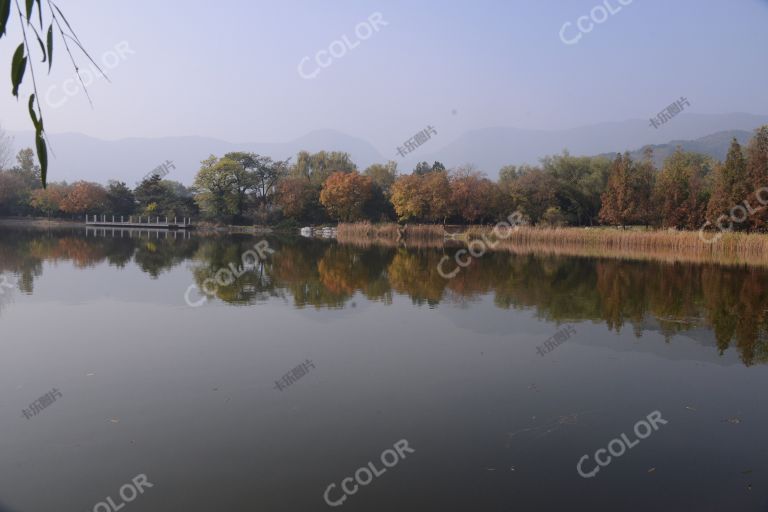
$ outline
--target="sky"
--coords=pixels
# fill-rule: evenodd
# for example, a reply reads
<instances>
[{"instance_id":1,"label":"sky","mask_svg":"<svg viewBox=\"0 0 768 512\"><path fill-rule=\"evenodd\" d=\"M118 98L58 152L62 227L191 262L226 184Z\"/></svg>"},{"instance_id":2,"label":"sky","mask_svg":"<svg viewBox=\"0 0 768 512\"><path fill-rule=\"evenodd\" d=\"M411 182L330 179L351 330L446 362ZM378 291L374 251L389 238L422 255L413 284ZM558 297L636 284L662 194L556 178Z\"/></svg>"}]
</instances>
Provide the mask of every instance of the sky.
<instances>
[{"instance_id":1,"label":"sky","mask_svg":"<svg viewBox=\"0 0 768 512\"><path fill-rule=\"evenodd\" d=\"M535 129L561 129L609 121L650 118L682 96L690 100L690 112L768 114L768 68L765 57L768 40L768 0L491 0L455 1L289 0L171 1L59 0L60 6L93 57L104 66L111 83L96 78L89 88L94 107L70 80L74 73L59 39L50 76L37 58L36 67L46 126L49 133L77 132L105 139L191 135L208 136L234 142L282 142L318 129L334 129L368 140L381 150L396 146L430 124L452 137L473 129L500 126ZM25 102L10 96L9 72L2 72L6 93L0 96L0 125L6 130L31 130ZM10 57L20 37L17 24L0 41L0 69L10 70ZM29 73L21 90L25 99L31 91Z\"/></svg>"}]
</instances>

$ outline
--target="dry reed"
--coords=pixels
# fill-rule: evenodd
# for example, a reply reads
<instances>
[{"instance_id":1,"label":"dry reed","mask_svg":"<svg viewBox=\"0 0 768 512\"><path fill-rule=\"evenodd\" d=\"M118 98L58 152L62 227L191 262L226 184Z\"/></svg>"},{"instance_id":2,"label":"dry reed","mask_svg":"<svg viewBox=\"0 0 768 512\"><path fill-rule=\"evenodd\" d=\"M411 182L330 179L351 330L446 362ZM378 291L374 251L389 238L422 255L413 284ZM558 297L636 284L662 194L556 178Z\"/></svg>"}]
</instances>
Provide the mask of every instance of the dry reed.
<instances>
[{"instance_id":1,"label":"dry reed","mask_svg":"<svg viewBox=\"0 0 768 512\"><path fill-rule=\"evenodd\" d=\"M399 238L397 224L380 224L358 223L356 224L339 224L338 239L341 243L367 244L396 245L404 240L408 245L421 246L434 246L455 238L464 242L484 238L492 243L488 245L491 250L519 253L540 252L574 255L669 261L714 262L728 264L768 265L768 234L723 233L721 238L711 243L705 243L696 231L618 229L610 228L553 228L519 227L510 233L494 232L491 226L469 226L449 238L442 225L408 225L403 237ZM706 232L704 237L709 241L715 234ZM509 236L502 239L497 234Z\"/></svg>"}]
</instances>

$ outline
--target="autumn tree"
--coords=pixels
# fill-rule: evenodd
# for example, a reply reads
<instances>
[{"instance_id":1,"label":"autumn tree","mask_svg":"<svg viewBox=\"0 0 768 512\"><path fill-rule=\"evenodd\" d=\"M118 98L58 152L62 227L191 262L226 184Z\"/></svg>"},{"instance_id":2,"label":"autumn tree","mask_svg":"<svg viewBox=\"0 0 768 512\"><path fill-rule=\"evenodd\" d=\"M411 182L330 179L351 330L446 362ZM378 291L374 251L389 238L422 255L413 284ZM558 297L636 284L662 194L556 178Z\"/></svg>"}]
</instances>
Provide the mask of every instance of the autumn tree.
<instances>
[{"instance_id":1,"label":"autumn tree","mask_svg":"<svg viewBox=\"0 0 768 512\"><path fill-rule=\"evenodd\" d=\"M401 222L411 219L417 219L429 222L444 222L451 213L451 191L447 171L436 171L421 175L412 174L400 176L393 185L391 199L396 215Z\"/></svg>"},{"instance_id":2,"label":"autumn tree","mask_svg":"<svg viewBox=\"0 0 768 512\"><path fill-rule=\"evenodd\" d=\"M707 209L707 220L716 225L720 216L724 215L728 216L731 209L748 199L750 190L746 172L746 160L741 146L738 141L734 138L727 154L725 162L715 166L712 192ZM748 223L734 223L733 229L748 229Z\"/></svg>"},{"instance_id":3,"label":"autumn tree","mask_svg":"<svg viewBox=\"0 0 768 512\"><path fill-rule=\"evenodd\" d=\"M599 214L599 221L605 224L618 225L649 224L653 213L652 208L652 197L654 185L655 173L649 153L647 153L644 161L638 164L634 163L630 157L628 152L623 155L618 154L610 168L606 190L601 196L602 204Z\"/></svg>"},{"instance_id":4,"label":"autumn tree","mask_svg":"<svg viewBox=\"0 0 768 512\"><path fill-rule=\"evenodd\" d=\"M62 211L61 207L64 200L67 196L69 192L69 187L60 184L50 183L46 189L40 188L36 189L31 193L30 204L35 210L49 217L56 215Z\"/></svg>"},{"instance_id":5,"label":"autumn tree","mask_svg":"<svg viewBox=\"0 0 768 512\"><path fill-rule=\"evenodd\" d=\"M350 222L361 219L366 202L370 199L372 191L372 181L370 177L361 175L355 171L347 172L335 172L328 177L323 186L320 195L320 203L324 206L330 217L342 222Z\"/></svg>"},{"instance_id":6,"label":"autumn tree","mask_svg":"<svg viewBox=\"0 0 768 512\"><path fill-rule=\"evenodd\" d=\"M393 184L390 198L399 221L405 221L424 217L427 209L426 204L426 198L422 196L421 189L421 177L413 174L399 176Z\"/></svg>"},{"instance_id":7,"label":"autumn tree","mask_svg":"<svg viewBox=\"0 0 768 512\"><path fill-rule=\"evenodd\" d=\"M670 227L678 229L698 229L705 223L707 205L709 201L709 193L706 181L711 170L711 163L708 157L695 153L685 152L678 148L665 162L657 180L656 195L657 210L663 227Z\"/></svg>"},{"instance_id":8,"label":"autumn tree","mask_svg":"<svg viewBox=\"0 0 768 512\"><path fill-rule=\"evenodd\" d=\"M290 218L301 220L310 219L315 221L320 220L317 214L320 212L319 203L319 197L320 193L319 188L313 185L306 179L302 177L288 177L283 179L278 183L277 198L277 204L281 209L284 215Z\"/></svg>"},{"instance_id":9,"label":"autumn tree","mask_svg":"<svg viewBox=\"0 0 768 512\"><path fill-rule=\"evenodd\" d=\"M485 174L476 170L469 165L455 169L449 179L451 192L450 201L452 210L468 223L475 223L480 220L491 218L493 214L495 184L486 178Z\"/></svg>"},{"instance_id":10,"label":"autumn tree","mask_svg":"<svg viewBox=\"0 0 768 512\"><path fill-rule=\"evenodd\" d=\"M107 192L100 184L83 181L78 181L72 185L68 192L61 202L60 207L61 211L68 214L97 214L106 213L105 208L107 204Z\"/></svg>"},{"instance_id":11,"label":"autumn tree","mask_svg":"<svg viewBox=\"0 0 768 512\"><path fill-rule=\"evenodd\" d=\"M750 141L746 149L746 172L750 193L748 203L755 209L765 206L768 191L761 190L768 186L768 124L757 130L756 134ZM750 214L749 221L752 228L764 230L768 227L768 209L764 209Z\"/></svg>"},{"instance_id":12,"label":"autumn tree","mask_svg":"<svg viewBox=\"0 0 768 512\"><path fill-rule=\"evenodd\" d=\"M426 201L426 211L424 215L424 219L431 222L440 222L445 223L446 219L451 215L451 190L447 172L443 170L438 170L429 173L421 177L421 184L420 190Z\"/></svg>"}]
</instances>

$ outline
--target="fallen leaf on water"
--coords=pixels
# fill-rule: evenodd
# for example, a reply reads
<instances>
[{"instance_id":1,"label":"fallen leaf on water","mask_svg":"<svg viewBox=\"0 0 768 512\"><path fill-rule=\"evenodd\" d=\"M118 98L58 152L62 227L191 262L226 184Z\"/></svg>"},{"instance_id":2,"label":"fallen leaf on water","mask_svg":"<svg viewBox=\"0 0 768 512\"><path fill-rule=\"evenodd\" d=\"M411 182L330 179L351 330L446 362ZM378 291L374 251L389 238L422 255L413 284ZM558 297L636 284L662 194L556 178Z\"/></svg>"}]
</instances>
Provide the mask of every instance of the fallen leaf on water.
<instances>
[{"instance_id":1,"label":"fallen leaf on water","mask_svg":"<svg viewBox=\"0 0 768 512\"><path fill-rule=\"evenodd\" d=\"M109 421L113 423L119 423L119 420L117 419L110 419Z\"/></svg>"},{"instance_id":2,"label":"fallen leaf on water","mask_svg":"<svg viewBox=\"0 0 768 512\"><path fill-rule=\"evenodd\" d=\"M652 469L651 467L648 471L648 473L650 473L655 472L656 468L654 466Z\"/></svg>"},{"instance_id":3,"label":"fallen leaf on water","mask_svg":"<svg viewBox=\"0 0 768 512\"><path fill-rule=\"evenodd\" d=\"M86 376L93 376L96 374L94 373L87 373Z\"/></svg>"},{"instance_id":4,"label":"fallen leaf on water","mask_svg":"<svg viewBox=\"0 0 768 512\"><path fill-rule=\"evenodd\" d=\"M685 408L692 411L696 411L696 408L695 408L691 406L685 406Z\"/></svg>"},{"instance_id":5,"label":"fallen leaf on water","mask_svg":"<svg viewBox=\"0 0 768 512\"><path fill-rule=\"evenodd\" d=\"M494 471L497 469L493 468L486 468L487 471Z\"/></svg>"},{"instance_id":6,"label":"fallen leaf on water","mask_svg":"<svg viewBox=\"0 0 768 512\"><path fill-rule=\"evenodd\" d=\"M735 424L739 424L741 421L741 419L737 417L733 417L725 420L723 420L729 422L727 423Z\"/></svg>"}]
</instances>

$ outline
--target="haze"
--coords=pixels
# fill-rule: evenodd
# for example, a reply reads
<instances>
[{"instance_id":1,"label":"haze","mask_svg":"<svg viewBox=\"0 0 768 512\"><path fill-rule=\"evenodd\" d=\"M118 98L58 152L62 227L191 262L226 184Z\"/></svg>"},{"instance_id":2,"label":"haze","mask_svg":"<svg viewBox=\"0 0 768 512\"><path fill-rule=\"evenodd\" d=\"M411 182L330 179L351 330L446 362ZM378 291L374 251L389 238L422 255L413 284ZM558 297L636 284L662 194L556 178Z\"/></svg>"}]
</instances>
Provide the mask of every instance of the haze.
<instances>
[{"instance_id":1,"label":"haze","mask_svg":"<svg viewBox=\"0 0 768 512\"><path fill-rule=\"evenodd\" d=\"M106 139L194 135L218 138L231 142L285 142L319 129L334 129L369 141L387 158L395 158L395 147L430 124L439 134L429 151L439 149L469 130L496 127L554 130L629 119L648 119L682 96L690 99L690 113L711 114L746 113L760 115L768 113L768 71L763 50L768 46L768 1L738 0L727 2L636 0L623 7L618 0L607 0L617 12L573 44L564 44L559 34L566 21L574 24L564 32L570 40L579 34L574 23L599 3L595 0L497 1L456 2L356 1L237 1L222 3L196 0L180 3L141 1L128 2L67 2L61 6L96 61L123 41L133 51L108 72L112 84L98 79L90 88L94 108L80 92L56 108L43 104L48 133L75 132ZM316 71L315 55L346 35L355 48L336 58L313 79L303 79L296 68L305 56L311 57L306 69ZM26 105L5 94L0 95L0 123L8 131L31 130ZM58 61L49 77L38 64L40 91L60 86L73 72L64 52L56 52ZM366 39L358 42L354 27L378 12L386 23ZM0 69L9 69L12 46L0 46ZM66 96L56 91L49 96L57 102ZM23 97L29 96L30 84L25 80Z\"/></svg>"}]
</instances>

